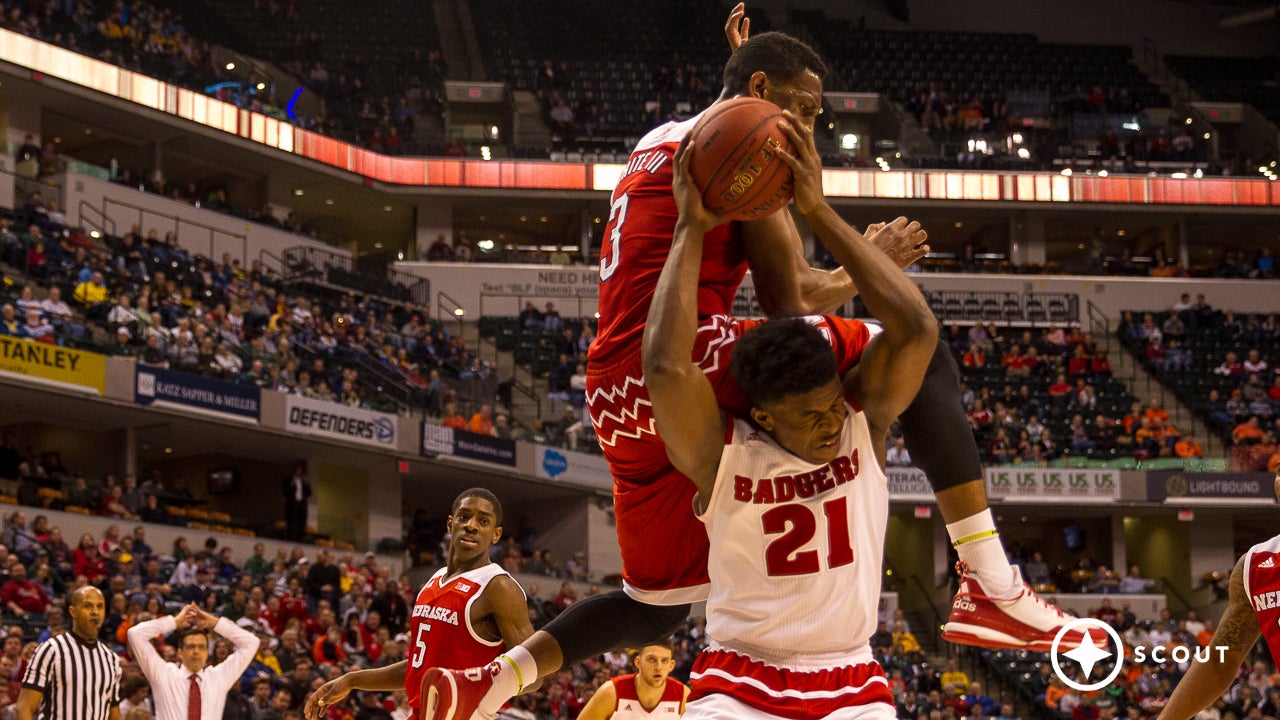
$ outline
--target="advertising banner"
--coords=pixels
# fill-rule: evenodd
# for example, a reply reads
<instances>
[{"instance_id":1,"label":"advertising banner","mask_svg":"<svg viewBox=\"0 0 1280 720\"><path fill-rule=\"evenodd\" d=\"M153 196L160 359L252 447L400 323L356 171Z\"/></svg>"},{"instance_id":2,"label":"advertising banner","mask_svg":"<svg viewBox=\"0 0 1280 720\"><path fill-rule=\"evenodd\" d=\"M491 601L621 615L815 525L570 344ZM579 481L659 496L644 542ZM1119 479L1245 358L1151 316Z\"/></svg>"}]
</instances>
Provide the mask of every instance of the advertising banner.
<instances>
[{"instance_id":1,"label":"advertising banner","mask_svg":"<svg viewBox=\"0 0 1280 720\"><path fill-rule=\"evenodd\" d=\"M482 461L495 463L514 467L516 463L516 446L514 440L499 438L458 430L453 430L454 438L453 455Z\"/></svg>"},{"instance_id":2,"label":"advertising banner","mask_svg":"<svg viewBox=\"0 0 1280 720\"><path fill-rule=\"evenodd\" d=\"M1187 473L1179 471L1149 471L1147 475L1147 499L1152 502L1175 502L1182 499L1255 500L1274 501L1274 475L1267 473Z\"/></svg>"},{"instance_id":3,"label":"advertising banner","mask_svg":"<svg viewBox=\"0 0 1280 720\"><path fill-rule=\"evenodd\" d=\"M607 462L599 456L540 445L537 449L535 474L537 478L603 490L611 490L613 483Z\"/></svg>"},{"instance_id":4,"label":"advertising banner","mask_svg":"<svg viewBox=\"0 0 1280 720\"><path fill-rule=\"evenodd\" d=\"M35 378L80 390L90 390L99 395L104 392L106 369L106 359L103 355L31 340L0 335L0 374L26 379Z\"/></svg>"},{"instance_id":5,"label":"advertising banner","mask_svg":"<svg viewBox=\"0 0 1280 720\"><path fill-rule=\"evenodd\" d=\"M890 500L897 501L931 502L935 499L933 489L922 471L913 467L889 467L884 471L887 477Z\"/></svg>"},{"instance_id":6,"label":"advertising banner","mask_svg":"<svg viewBox=\"0 0 1280 720\"><path fill-rule=\"evenodd\" d=\"M422 426L421 453L427 456L449 455L514 467L516 463L516 443L512 440L477 434L425 422Z\"/></svg>"},{"instance_id":7,"label":"advertising banner","mask_svg":"<svg viewBox=\"0 0 1280 720\"><path fill-rule=\"evenodd\" d=\"M286 398L286 429L303 434L354 442L373 447L395 449L397 440L397 419L394 415L340 404L288 394Z\"/></svg>"},{"instance_id":8,"label":"advertising banner","mask_svg":"<svg viewBox=\"0 0 1280 720\"><path fill-rule=\"evenodd\" d=\"M134 400L140 404L165 404L185 407L259 421L261 392L257 386L240 385L190 374L163 369L138 366Z\"/></svg>"},{"instance_id":9,"label":"advertising banner","mask_svg":"<svg viewBox=\"0 0 1280 720\"><path fill-rule=\"evenodd\" d=\"M1106 502L1118 500L1120 471L1112 469L1030 468L988 468L985 473L988 494L990 498L1014 502L1021 501L1039 502L1061 499L1080 502Z\"/></svg>"}]
</instances>

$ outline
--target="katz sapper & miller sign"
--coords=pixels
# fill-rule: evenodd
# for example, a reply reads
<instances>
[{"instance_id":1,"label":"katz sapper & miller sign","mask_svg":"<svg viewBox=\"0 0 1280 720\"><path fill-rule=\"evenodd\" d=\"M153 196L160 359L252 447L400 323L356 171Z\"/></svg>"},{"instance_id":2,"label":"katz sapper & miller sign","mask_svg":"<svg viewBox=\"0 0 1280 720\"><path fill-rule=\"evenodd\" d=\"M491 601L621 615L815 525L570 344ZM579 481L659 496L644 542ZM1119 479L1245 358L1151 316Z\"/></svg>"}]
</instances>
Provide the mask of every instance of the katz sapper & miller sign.
<instances>
[{"instance_id":1,"label":"katz sapper & miller sign","mask_svg":"<svg viewBox=\"0 0 1280 720\"><path fill-rule=\"evenodd\" d=\"M395 448L397 439L397 418L393 415L289 394L286 398L286 429L310 435L355 442L374 447Z\"/></svg>"}]
</instances>

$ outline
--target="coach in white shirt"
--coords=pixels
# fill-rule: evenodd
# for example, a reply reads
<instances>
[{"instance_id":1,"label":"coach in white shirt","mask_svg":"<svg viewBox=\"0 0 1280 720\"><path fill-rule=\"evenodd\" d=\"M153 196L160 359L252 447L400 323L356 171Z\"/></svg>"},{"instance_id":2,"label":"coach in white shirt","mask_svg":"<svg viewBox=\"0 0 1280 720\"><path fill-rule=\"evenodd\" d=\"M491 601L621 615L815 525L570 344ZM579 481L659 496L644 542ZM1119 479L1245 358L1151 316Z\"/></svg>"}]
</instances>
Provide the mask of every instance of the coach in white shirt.
<instances>
[{"instance_id":1,"label":"coach in white shirt","mask_svg":"<svg viewBox=\"0 0 1280 720\"><path fill-rule=\"evenodd\" d=\"M150 683L158 720L221 720L228 692L238 681L254 657L260 644L258 638L225 618L218 618L200 609L193 602L175 616L166 616L141 623L131 628L127 634L129 648ZM171 633L182 628L178 648L179 665L165 662L151 643L154 638ZM209 651L209 634L211 630L231 641L236 650L219 665L206 667Z\"/></svg>"}]
</instances>

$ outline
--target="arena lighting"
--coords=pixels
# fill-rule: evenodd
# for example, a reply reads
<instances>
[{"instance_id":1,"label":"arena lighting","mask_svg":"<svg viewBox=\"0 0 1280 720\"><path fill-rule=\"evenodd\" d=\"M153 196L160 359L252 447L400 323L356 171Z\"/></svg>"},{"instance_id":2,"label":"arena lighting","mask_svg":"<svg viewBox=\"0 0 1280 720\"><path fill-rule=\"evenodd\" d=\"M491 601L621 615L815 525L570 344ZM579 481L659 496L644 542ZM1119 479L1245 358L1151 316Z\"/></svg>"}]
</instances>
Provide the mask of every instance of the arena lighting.
<instances>
[{"instance_id":1,"label":"arena lighting","mask_svg":"<svg viewBox=\"0 0 1280 720\"><path fill-rule=\"evenodd\" d=\"M1065 168L1060 172L1064 176L1071 176L1072 174L1072 169L1070 168Z\"/></svg>"},{"instance_id":2,"label":"arena lighting","mask_svg":"<svg viewBox=\"0 0 1280 720\"><path fill-rule=\"evenodd\" d=\"M1189 117L1185 119L1185 124L1187 125L1191 125L1192 123L1192 118Z\"/></svg>"},{"instance_id":3,"label":"arena lighting","mask_svg":"<svg viewBox=\"0 0 1280 720\"><path fill-rule=\"evenodd\" d=\"M403 261L405 255L403 251L399 251L398 253L397 251L397 259Z\"/></svg>"},{"instance_id":4,"label":"arena lighting","mask_svg":"<svg viewBox=\"0 0 1280 720\"><path fill-rule=\"evenodd\" d=\"M293 194L296 196L303 196L304 194L304 190L300 188L293 190Z\"/></svg>"},{"instance_id":5,"label":"arena lighting","mask_svg":"<svg viewBox=\"0 0 1280 720\"><path fill-rule=\"evenodd\" d=\"M488 239L478 241L477 245L481 250L487 252L493 249L495 244L492 240Z\"/></svg>"},{"instance_id":6,"label":"arena lighting","mask_svg":"<svg viewBox=\"0 0 1280 720\"><path fill-rule=\"evenodd\" d=\"M101 233L97 230L92 230L89 234L91 238L97 239L101 237Z\"/></svg>"},{"instance_id":7,"label":"arena lighting","mask_svg":"<svg viewBox=\"0 0 1280 720\"><path fill-rule=\"evenodd\" d=\"M1258 170L1260 173L1264 173L1268 172L1268 170L1267 166L1260 166L1259 165Z\"/></svg>"},{"instance_id":8,"label":"arena lighting","mask_svg":"<svg viewBox=\"0 0 1280 720\"><path fill-rule=\"evenodd\" d=\"M382 242L378 242L374 244L375 249L381 249L383 248L383 244Z\"/></svg>"},{"instance_id":9,"label":"arena lighting","mask_svg":"<svg viewBox=\"0 0 1280 720\"><path fill-rule=\"evenodd\" d=\"M850 133L846 133L841 136L840 141L840 147L844 150L856 150L858 142L856 134Z\"/></svg>"},{"instance_id":10,"label":"arena lighting","mask_svg":"<svg viewBox=\"0 0 1280 720\"><path fill-rule=\"evenodd\" d=\"M227 71L231 71L235 69L236 66L234 62L230 62L226 63L225 68Z\"/></svg>"},{"instance_id":11,"label":"arena lighting","mask_svg":"<svg viewBox=\"0 0 1280 720\"><path fill-rule=\"evenodd\" d=\"M1098 176L1101 177L1107 177L1109 173L1106 169L1103 169L1098 172Z\"/></svg>"},{"instance_id":12,"label":"arena lighting","mask_svg":"<svg viewBox=\"0 0 1280 720\"><path fill-rule=\"evenodd\" d=\"M1024 147L1017 150L1017 156L1022 159L1030 159L1031 155L1030 151Z\"/></svg>"},{"instance_id":13,"label":"arena lighting","mask_svg":"<svg viewBox=\"0 0 1280 720\"><path fill-rule=\"evenodd\" d=\"M600 318L600 314L599 312L595 312L594 315L595 319L599 319Z\"/></svg>"},{"instance_id":14,"label":"arena lighting","mask_svg":"<svg viewBox=\"0 0 1280 720\"><path fill-rule=\"evenodd\" d=\"M256 86L257 91L258 90L265 90L266 86L264 82L259 82Z\"/></svg>"},{"instance_id":15,"label":"arena lighting","mask_svg":"<svg viewBox=\"0 0 1280 720\"><path fill-rule=\"evenodd\" d=\"M328 198L323 202L327 205L332 205L336 202L331 198Z\"/></svg>"},{"instance_id":16,"label":"arena lighting","mask_svg":"<svg viewBox=\"0 0 1280 720\"><path fill-rule=\"evenodd\" d=\"M482 159L487 161L492 159L490 147L486 145L481 147L480 151Z\"/></svg>"},{"instance_id":17,"label":"arena lighting","mask_svg":"<svg viewBox=\"0 0 1280 720\"><path fill-rule=\"evenodd\" d=\"M1024 140L1023 134L1019 133L1014 133L1011 138L1014 144L1022 144Z\"/></svg>"},{"instance_id":18,"label":"arena lighting","mask_svg":"<svg viewBox=\"0 0 1280 720\"><path fill-rule=\"evenodd\" d=\"M464 309L459 307L460 308L457 308L453 311L455 315L455 316L462 317L465 313Z\"/></svg>"},{"instance_id":19,"label":"arena lighting","mask_svg":"<svg viewBox=\"0 0 1280 720\"><path fill-rule=\"evenodd\" d=\"M1204 174L1202 169L1198 168L1197 168L1193 174L1193 177L1198 178L1203 178Z\"/></svg>"},{"instance_id":20,"label":"arena lighting","mask_svg":"<svg viewBox=\"0 0 1280 720\"><path fill-rule=\"evenodd\" d=\"M1122 124L1122 129L1137 131L1141 129L1141 127L1139 123L1135 121L1130 121Z\"/></svg>"},{"instance_id":21,"label":"arena lighting","mask_svg":"<svg viewBox=\"0 0 1280 720\"><path fill-rule=\"evenodd\" d=\"M1175 179L1188 179L1188 174L1184 172L1176 172L1171 174L1171 177Z\"/></svg>"},{"instance_id":22,"label":"arena lighting","mask_svg":"<svg viewBox=\"0 0 1280 720\"><path fill-rule=\"evenodd\" d=\"M1203 134L1203 139L1207 140L1211 139L1211 133L1207 132Z\"/></svg>"},{"instance_id":23,"label":"arena lighting","mask_svg":"<svg viewBox=\"0 0 1280 720\"><path fill-rule=\"evenodd\" d=\"M394 208L390 205L385 205L384 207L383 205L383 210L387 212L391 212Z\"/></svg>"}]
</instances>

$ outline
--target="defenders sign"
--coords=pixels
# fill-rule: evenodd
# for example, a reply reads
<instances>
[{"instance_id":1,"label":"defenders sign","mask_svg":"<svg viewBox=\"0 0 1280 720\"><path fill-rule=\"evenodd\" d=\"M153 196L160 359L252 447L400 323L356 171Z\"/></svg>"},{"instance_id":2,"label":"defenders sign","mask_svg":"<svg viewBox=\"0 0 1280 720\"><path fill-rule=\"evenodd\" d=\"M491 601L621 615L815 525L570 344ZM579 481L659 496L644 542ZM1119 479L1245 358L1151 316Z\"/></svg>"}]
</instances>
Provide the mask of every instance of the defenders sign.
<instances>
[{"instance_id":1,"label":"defenders sign","mask_svg":"<svg viewBox=\"0 0 1280 720\"><path fill-rule=\"evenodd\" d=\"M286 429L304 434L349 441L380 448L395 448L397 439L397 417L393 415L294 395L286 395Z\"/></svg>"},{"instance_id":2,"label":"defenders sign","mask_svg":"<svg viewBox=\"0 0 1280 720\"><path fill-rule=\"evenodd\" d=\"M27 379L34 378L79 390L90 390L99 395L104 394L106 357L98 354L20 338L0 336L0 374Z\"/></svg>"},{"instance_id":3,"label":"defenders sign","mask_svg":"<svg viewBox=\"0 0 1280 720\"><path fill-rule=\"evenodd\" d=\"M138 366L134 400L140 404L167 403L257 421L259 417L261 392L258 387L241 385L163 369Z\"/></svg>"},{"instance_id":4,"label":"defenders sign","mask_svg":"<svg viewBox=\"0 0 1280 720\"><path fill-rule=\"evenodd\" d=\"M1104 502L1117 500L1119 496L1119 471L1113 470L1049 468L988 468L985 472L988 496L1009 501L1040 501L1060 499L1089 502Z\"/></svg>"}]
</instances>

